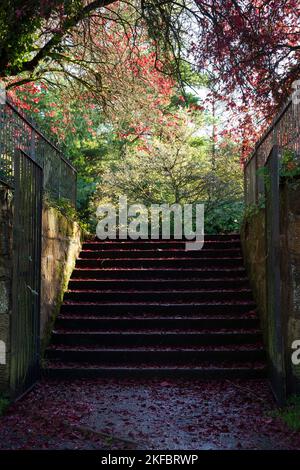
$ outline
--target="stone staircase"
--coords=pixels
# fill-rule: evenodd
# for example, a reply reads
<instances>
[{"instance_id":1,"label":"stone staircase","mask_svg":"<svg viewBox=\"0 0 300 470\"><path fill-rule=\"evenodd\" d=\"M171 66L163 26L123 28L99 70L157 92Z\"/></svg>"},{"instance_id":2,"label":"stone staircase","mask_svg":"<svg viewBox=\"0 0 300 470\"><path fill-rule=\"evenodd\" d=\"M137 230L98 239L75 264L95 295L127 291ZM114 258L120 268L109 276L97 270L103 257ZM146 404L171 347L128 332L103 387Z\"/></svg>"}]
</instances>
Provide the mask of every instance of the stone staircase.
<instances>
[{"instance_id":1,"label":"stone staircase","mask_svg":"<svg viewBox=\"0 0 300 470\"><path fill-rule=\"evenodd\" d=\"M71 278L52 336L52 341L46 352L46 364L44 372L47 376L59 378L94 377L196 377L205 379L260 378L266 375L265 357L256 309L243 263L239 235L216 235L206 236L204 248L199 251L185 251L185 241L168 240L146 241L90 241L85 243Z\"/></svg>"}]
</instances>

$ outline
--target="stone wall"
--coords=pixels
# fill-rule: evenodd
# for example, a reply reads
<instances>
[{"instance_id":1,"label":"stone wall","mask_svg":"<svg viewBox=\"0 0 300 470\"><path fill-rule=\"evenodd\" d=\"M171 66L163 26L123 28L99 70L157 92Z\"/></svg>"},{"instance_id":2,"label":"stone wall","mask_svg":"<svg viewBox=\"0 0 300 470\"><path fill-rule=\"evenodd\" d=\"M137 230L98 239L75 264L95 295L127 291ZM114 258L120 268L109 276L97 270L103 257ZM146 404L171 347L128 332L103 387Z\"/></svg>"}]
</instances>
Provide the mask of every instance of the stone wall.
<instances>
[{"instance_id":1,"label":"stone wall","mask_svg":"<svg viewBox=\"0 0 300 470\"><path fill-rule=\"evenodd\" d=\"M74 267L76 258L77 258L81 248L81 242L82 232L77 222L69 220L56 209L51 207L44 207L42 214L42 223L43 227L42 234L42 253L41 268L42 272L41 285L41 328L42 348L44 348L48 342L53 323L58 312L61 304L63 293L67 286L68 281Z\"/></svg>"},{"instance_id":2,"label":"stone wall","mask_svg":"<svg viewBox=\"0 0 300 470\"><path fill-rule=\"evenodd\" d=\"M291 347L294 340L300 340L300 183L296 182L292 184L285 181L280 187L280 260L281 282L281 300L282 336L284 351L285 386L287 395L300 393L300 365L293 365L291 358L293 351ZM265 241L264 210L262 209L245 218L241 232L241 237L246 267L249 275L256 301L259 307L259 311L267 353L271 358L272 354L270 339L272 331L268 331L270 323L267 312L267 292L265 279L266 275L266 263L267 247Z\"/></svg>"},{"instance_id":3,"label":"stone wall","mask_svg":"<svg viewBox=\"0 0 300 470\"><path fill-rule=\"evenodd\" d=\"M13 219L12 196L11 190L0 182L0 342L1 353L0 360L0 392L6 392L8 388L9 376L10 346L10 327L9 329L12 304L12 225Z\"/></svg>"},{"instance_id":4,"label":"stone wall","mask_svg":"<svg viewBox=\"0 0 300 470\"><path fill-rule=\"evenodd\" d=\"M56 315L59 310L64 292L81 248L82 232L77 222L68 219L56 209L44 204L42 215L42 248L41 271L41 320L40 331L42 352L50 338L50 334ZM13 234L13 194L8 188L0 183L0 393L9 393L10 348L9 344L12 290ZM6 349L6 364L1 364L3 355L1 346L5 343Z\"/></svg>"},{"instance_id":5,"label":"stone wall","mask_svg":"<svg viewBox=\"0 0 300 470\"><path fill-rule=\"evenodd\" d=\"M265 342L267 342L268 334L267 309L266 282L266 263L265 222L264 210L261 209L254 212L248 217L244 219L241 231L241 241L244 254L244 258L245 264L255 299L259 307L260 320Z\"/></svg>"},{"instance_id":6,"label":"stone wall","mask_svg":"<svg viewBox=\"0 0 300 470\"><path fill-rule=\"evenodd\" d=\"M291 345L294 340L300 340L300 183L295 182L294 184L285 183L281 189L281 291L281 297L284 331L284 335L286 379L286 386L289 394L300 393L300 365L294 365L291 360L292 350Z\"/></svg>"}]
</instances>

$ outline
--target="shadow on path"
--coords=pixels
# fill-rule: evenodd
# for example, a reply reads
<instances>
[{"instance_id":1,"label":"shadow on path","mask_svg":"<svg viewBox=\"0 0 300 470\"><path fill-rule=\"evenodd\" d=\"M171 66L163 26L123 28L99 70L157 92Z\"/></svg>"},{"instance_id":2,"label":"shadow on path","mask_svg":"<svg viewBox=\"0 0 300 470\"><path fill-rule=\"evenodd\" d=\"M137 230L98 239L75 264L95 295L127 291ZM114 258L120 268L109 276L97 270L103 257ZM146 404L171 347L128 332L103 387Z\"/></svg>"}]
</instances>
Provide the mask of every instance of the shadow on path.
<instances>
[{"instance_id":1,"label":"shadow on path","mask_svg":"<svg viewBox=\"0 0 300 470\"><path fill-rule=\"evenodd\" d=\"M53 380L43 380L28 394L22 400L11 406L6 415L0 419L0 449L168 449L184 449L189 450L216 449L300 449L300 433L293 433L276 418L271 418L267 413L276 407L266 381L218 381L210 382L170 380L100 380L79 380L71 382L57 382Z\"/></svg>"}]
</instances>

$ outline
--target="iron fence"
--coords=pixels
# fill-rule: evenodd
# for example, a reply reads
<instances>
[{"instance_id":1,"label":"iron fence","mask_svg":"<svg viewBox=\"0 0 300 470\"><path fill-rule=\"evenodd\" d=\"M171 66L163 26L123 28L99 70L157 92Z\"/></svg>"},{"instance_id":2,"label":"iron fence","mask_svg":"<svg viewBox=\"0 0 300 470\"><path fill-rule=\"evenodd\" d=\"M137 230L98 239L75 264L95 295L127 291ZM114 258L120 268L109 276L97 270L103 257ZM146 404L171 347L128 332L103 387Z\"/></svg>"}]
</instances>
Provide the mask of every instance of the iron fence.
<instances>
[{"instance_id":1,"label":"iron fence","mask_svg":"<svg viewBox=\"0 0 300 470\"><path fill-rule=\"evenodd\" d=\"M38 130L32 122L10 102L6 100L6 104L0 105L0 179L7 184L14 185L14 161L17 154L15 150L21 150L42 168L43 172L43 189L53 200L65 199L69 201L75 208L76 204L76 188L77 172L70 162L66 159L60 150Z\"/></svg>"},{"instance_id":2,"label":"iron fence","mask_svg":"<svg viewBox=\"0 0 300 470\"><path fill-rule=\"evenodd\" d=\"M40 344L40 298L41 266L42 194L45 193L57 202L61 199L67 200L76 208L76 180L77 172L56 146L50 141L11 103L7 101L0 105L0 181L10 186L14 193L13 256L12 309L10 329L10 342L11 346L10 361L10 390L13 397L19 396L35 383L39 375L40 360L39 356Z\"/></svg>"},{"instance_id":3,"label":"iron fence","mask_svg":"<svg viewBox=\"0 0 300 470\"><path fill-rule=\"evenodd\" d=\"M281 275L282 269L280 211L280 183L281 175L287 175L289 171L298 171L300 160L300 104L292 97L287 103L257 144L253 153L246 162L244 167L245 195L245 206L258 205L263 208L264 226L265 252L262 254L265 260L266 276L265 282L266 302L266 322L263 326L267 334L267 347L269 363L269 374L273 391L279 403L284 403L286 395L287 363L285 352L287 348L286 340L287 324L287 318L285 307L282 303L282 286Z\"/></svg>"},{"instance_id":4,"label":"iron fence","mask_svg":"<svg viewBox=\"0 0 300 470\"><path fill-rule=\"evenodd\" d=\"M285 163L300 163L300 104L291 98L287 103L282 110L274 120L271 125L256 145L254 151L250 157L246 162L244 167L245 195L245 201L246 205L257 204L260 198L265 193L264 174L260 169L264 168L271 153L273 147L276 146L278 150L279 164L280 168Z\"/></svg>"},{"instance_id":5,"label":"iron fence","mask_svg":"<svg viewBox=\"0 0 300 470\"><path fill-rule=\"evenodd\" d=\"M10 390L13 397L18 397L34 384L39 375L40 329L40 294L41 272L41 227L43 175L41 167L22 151L18 151L14 163L14 209L13 232L13 272L11 330Z\"/></svg>"}]
</instances>

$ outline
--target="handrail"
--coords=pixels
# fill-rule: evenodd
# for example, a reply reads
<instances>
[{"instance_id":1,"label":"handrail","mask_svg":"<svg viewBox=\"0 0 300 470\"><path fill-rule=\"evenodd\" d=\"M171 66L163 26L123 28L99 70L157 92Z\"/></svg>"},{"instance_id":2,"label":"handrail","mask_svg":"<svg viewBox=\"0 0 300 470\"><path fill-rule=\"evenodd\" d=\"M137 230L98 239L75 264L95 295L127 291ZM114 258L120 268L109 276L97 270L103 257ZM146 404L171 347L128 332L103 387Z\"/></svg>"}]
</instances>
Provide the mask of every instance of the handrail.
<instances>
[{"instance_id":1,"label":"handrail","mask_svg":"<svg viewBox=\"0 0 300 470\"><path fill-rule=\"evenodd\" d=\"M289 108L292 104L292 95L287 101L279 112L272 121L270 125L269 126L256 143L253 151L249 157L247 159L244 164L244 166L247 166L248 164L252 159L254 157L257 150L264 142L280 121Z\"/></svg>"},{"instance_id":2,"label":"handrail","mask_svg":"<svg viewBox=\"0 0 300 470\"><path fill-rule=\"evenodd\" d=\"M272 147L276 145L279 150L276 157L281 160L283 165L287 165L290 159L291 163L299 168L300 162L300 103L296 100L294 100L293 93L279 113L275 117L270 125L257 142L252 153L246 161L244 166L245 199L246 205L257 204L265 192L265 182L263 172L258 170L265 167Z\"/></svg>"}]
</instances>

